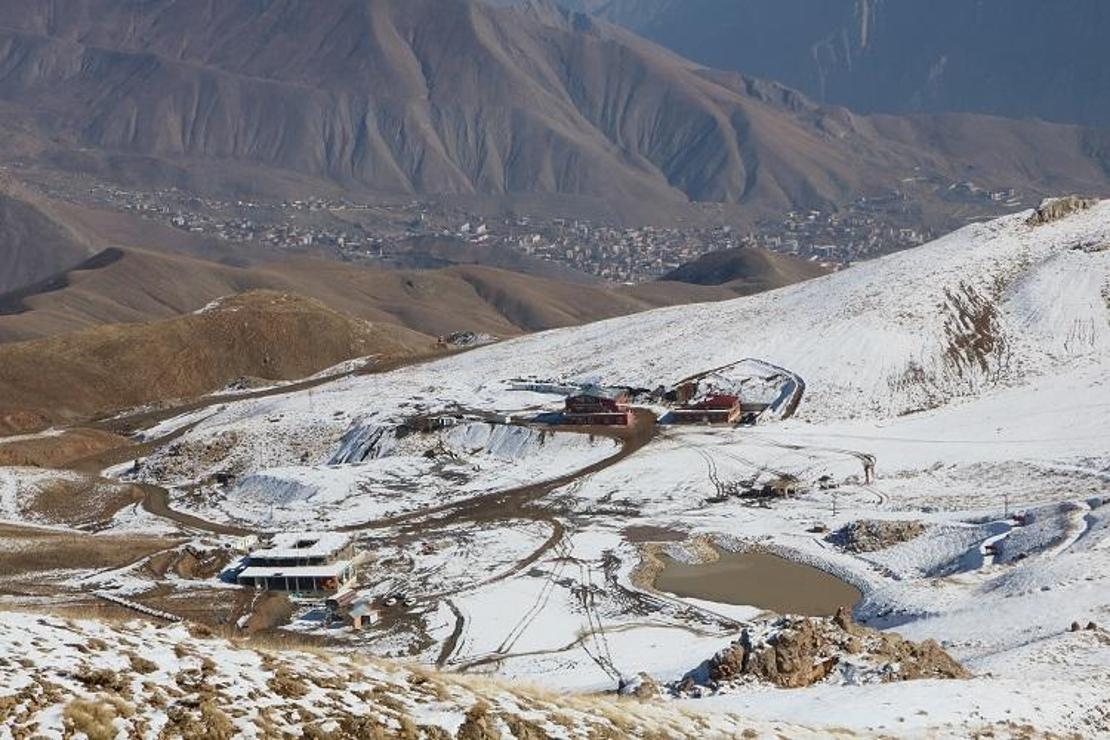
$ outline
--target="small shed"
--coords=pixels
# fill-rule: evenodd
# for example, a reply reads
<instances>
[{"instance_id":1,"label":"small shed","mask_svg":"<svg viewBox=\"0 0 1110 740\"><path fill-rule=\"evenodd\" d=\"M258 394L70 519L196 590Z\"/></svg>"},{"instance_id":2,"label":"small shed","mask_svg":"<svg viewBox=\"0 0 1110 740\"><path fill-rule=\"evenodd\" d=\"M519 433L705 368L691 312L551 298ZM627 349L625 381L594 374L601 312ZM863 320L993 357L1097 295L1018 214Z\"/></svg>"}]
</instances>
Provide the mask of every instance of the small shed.
<instances>
[{"instance_id":1,"label":"small shed","mask_svg":"<svg viewBox=\"0 0 1110 740\"><path fill-rule=\"evenodd\" d=\"M351 622L351 625L354 630L360 630L377 623L380 619L380 614L369 599L365 599L356 602L348 609L347 614Z\"/></svg>"}]
</instances>

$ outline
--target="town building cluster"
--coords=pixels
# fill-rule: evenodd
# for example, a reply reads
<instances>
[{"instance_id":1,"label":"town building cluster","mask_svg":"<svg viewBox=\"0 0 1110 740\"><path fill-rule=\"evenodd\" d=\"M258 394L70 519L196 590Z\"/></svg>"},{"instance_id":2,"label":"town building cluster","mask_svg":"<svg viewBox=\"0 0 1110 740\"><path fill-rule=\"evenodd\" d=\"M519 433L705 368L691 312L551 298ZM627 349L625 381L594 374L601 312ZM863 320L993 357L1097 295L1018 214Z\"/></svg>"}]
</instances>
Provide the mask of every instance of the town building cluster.
<instances>
[{"instance_id":1,"label":"town building cluster","mask_svg":"<svg viewBox=\"0 0 1110 740\"><path fill-rule=\"evenodd\" d=\"M248 243L276 250L323 252L358 264L403 264L415 240L433 238L449 243L479 245L555 263L614 282L633 283L656 279L707 253L742 246L755 246L837 266L915 246L936 237L920 207L924 196L962 207L972 218L1021 207L1022 196L1012 189L986 189L969 182L947 182L937 177L910 177L888 193L863 197L842 207L788 212L780 218L759 220L747 226L729 225L719 204L703 204L706 218L670 226L625 226L586 219L477 214L436 199L384 200L366 204L339 197L278 200L249 199L223 200L172 189L138 191L93 180L88 182L51 177L35 184L51 197L132 213L190 233L234 243Z\"/></svg>"}]
</instances>

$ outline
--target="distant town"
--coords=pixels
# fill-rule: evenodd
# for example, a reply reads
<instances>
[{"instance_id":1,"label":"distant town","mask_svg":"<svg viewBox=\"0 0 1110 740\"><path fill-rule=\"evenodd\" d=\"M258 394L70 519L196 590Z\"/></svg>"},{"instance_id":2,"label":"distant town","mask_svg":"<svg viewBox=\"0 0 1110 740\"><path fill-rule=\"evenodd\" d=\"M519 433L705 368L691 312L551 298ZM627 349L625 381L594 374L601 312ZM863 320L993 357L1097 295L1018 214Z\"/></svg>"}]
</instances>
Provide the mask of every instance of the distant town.
<instances>
[{"instance_id":1,"label":"distant town","mask_svg":"<svg viewBox=\"0 0 1110 740\"><path fill-rule=\"evenodd\" d=\"M175 189L133 190L100 182L33 173L32 180L46 195L84 205L130 213L188 232L233 243L253 243L279 251L322 251L358 264L390 263L408 251L413 240L428 238L505 250L555 263L613 282L632 283L653 280L709 252L743 246L754 246L841 266L915 246L935 238L934 230L923 226L918 197L923 193L946 202L946 208L970 221L1022 207L1023 199L1012 189L986 190L970 182L946 183L925 178L906 178L899 189L878 197L862 198L836 211L814 210L789 212L779 220L763 220L746 229L723 225L676 227L628 227L580 219L482 216L432 200L361 203L344 198L308 197L302 200L224 200L199 196ZM716 205L702 204L708 212Z\"/></svg>"}]
</instances>

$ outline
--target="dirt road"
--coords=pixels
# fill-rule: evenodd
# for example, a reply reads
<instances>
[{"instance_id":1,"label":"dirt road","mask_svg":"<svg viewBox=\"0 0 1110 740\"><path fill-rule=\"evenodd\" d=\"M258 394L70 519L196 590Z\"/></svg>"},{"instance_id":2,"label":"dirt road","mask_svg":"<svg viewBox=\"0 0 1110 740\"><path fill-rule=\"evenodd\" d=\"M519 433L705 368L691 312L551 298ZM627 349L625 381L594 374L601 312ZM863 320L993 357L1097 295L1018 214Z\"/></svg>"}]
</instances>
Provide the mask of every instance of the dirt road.
<instances>
[{"instance_id":1,"label":"dirt road","mask_svg":"<svg viewBox=\"0 0 1110 740\"><path fill-rule=\"evenodd\" d=\"M567 475L548 481L484 495L454 503L422 510L399 516L342 527L339 531L356 532L400 526L404 530L427 530L466 521L475 522L523 518L544 521L552 526L553 534L542 547L517 564L512 572L519 572L538 560L563 538L564 525L543 509L529 508L529 504L557 489L616 464L643 447L652 437L654 430L654 417L644 411L638 414L634 426L623 430L577 428L566 433L587 433L619 439L622 444L620 450L610 457ZM171 508L169 492L164 488L151 484L136 484L143 492L142 506L148 512L173 521L187 528L227 535L245 536L252 531L235 525L212 522ZM179 431L162 439L147 444L157 446L184 432Z\"/></svg>"},{"instance_id":2,"label":"dirt road","mask_svg":"<svg viewBox=\"0 0 1110 740\"><path fill-rule=\"evenodd\" d=\"M557 478L512 489L485 494L472 498L401 515L343 527L341 531L351 532L396 527L427 529L463 521L481 522L517 518L534 518L534 512L526 512L528 505L555 490L571 484L580 479L609 468L630 456L650 442L655 432L655 418L650 412L636 411L634 425L626 428L608 427L567 427L559 429L560 433L575 433L606 437L618 440L621 444L620 450L613 455L579 470Z\"/></svg>"},{"instance_id":3,"label":"dirt road","mask_svg":"<svg viewBox=\"0 0 1110 740\"><path fill-rule=\"evenodd\" d=\"M404 367L419 365L470 350L464 348L412 358L401 358L373 364L348 373L308 379L247 393L208 396L165 408L140 410L132 413L96 420L84 426L123 435L130 435L181 415L233 402L284 395L313 388L344 377L383 373ZM180 427L158 438L114 447L68 462L62 467L86 474L98 475L107 468L146 456L190 431L199 421ZM142 505L147 512L173 521L187 528L219 534L241 536L251 533L247 529L234 525L209 521L172 509L168 490L154 484L135 484L143 492Z\"/></svg>"},{"instance_id":4,"label":"dirt road","mask_svg":"<svg viewBox=\"0 0 1110 740\"><path fill-rule=\"evenodd\" d=\"M242 536L253 534L251 530L232 525L216 523L172 509L170 505L170 496L167 489L151 484L140 483L135 485L143 492L143 498L141 504L144 510L154 515L171 520L187 528L223 535Z\"/></svg>"}]
</instances>

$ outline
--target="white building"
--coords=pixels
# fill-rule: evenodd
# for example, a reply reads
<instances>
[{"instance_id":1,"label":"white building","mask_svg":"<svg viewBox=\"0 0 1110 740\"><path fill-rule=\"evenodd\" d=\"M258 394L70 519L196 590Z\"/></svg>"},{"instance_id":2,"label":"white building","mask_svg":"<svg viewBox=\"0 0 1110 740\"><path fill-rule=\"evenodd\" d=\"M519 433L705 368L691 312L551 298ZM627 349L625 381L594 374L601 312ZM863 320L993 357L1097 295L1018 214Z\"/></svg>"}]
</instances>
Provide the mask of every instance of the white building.
<instances>
[{"instance_id":1,"label":"white building","mask_svg":"<svg viewBox=\"0 0 1110 740\"><path fill-rule=\"evenodd\" d=\"M264 589L306 593L333 592L350 585L357 573L357 568L352 559L354 555L353 539L350 535L334 532L291 532L274 535L265 548L253 551L247 558L247 567L238 574L237 582L241 585Z\"/></svg>"}]
</instances>

